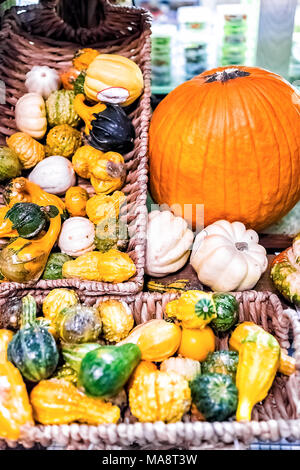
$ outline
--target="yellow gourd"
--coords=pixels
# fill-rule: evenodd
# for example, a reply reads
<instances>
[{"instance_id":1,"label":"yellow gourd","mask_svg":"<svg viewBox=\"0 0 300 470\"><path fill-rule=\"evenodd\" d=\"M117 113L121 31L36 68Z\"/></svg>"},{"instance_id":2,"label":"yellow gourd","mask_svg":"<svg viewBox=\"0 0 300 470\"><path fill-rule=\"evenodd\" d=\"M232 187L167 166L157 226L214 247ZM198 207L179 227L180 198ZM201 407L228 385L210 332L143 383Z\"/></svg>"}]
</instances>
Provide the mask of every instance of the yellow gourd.
<instances>
[{"instance_id":1,"label":"yellow gourd","mask_svg":"<svg viewBox=\"0 0 300 470\"><path fill-rule=\"evenodd\" d=\"M252 410L256 403L260 402L266 397L274 379L279 366L280 358L280 347L276 339L265 331L253 331L249 333L243 341L239 349L239 359L236 377L236 384L238 391L238 405L236 415L237 421L250 421Z\"/></svg>"},{"instance_id":2,"label":"yellow gourd","mask_svg":"<svg viewBox=\"0 0 300 470\"><path fill-rule=\"evenodd\" d=\"M177 319L184 328L203 328L215 318L217 317L215 305L213 298L213 293L209 293L196 290L189 290L182 294L180 298L169 302L166 306L166 316Z\"/></svg>"},{"instance_id":3,"label":"yellow gourd","mask_svg":"<svg viewBox=\"0 0 300 470\"><path fill-rule=\"evenodd\" d=\"M154 372L158 370L157 366L153 363L154 362L142 360L135 369L129 380L128 385L128 390L131 388L137 378L141 377L151 372Z\"/></svg>"},{"instance_id":4,"label":"yellow gourd","mask_svg":"<svg viewBox=\"0 0 300 470\"><path fill-rule=\"evenodd\" d=\"M128 337L119 344L132 343L139 345L142 355L142 360L158 362L161 362L175 354L179 347L181 339L181 330L179 326L173 323L167 322L164 320L154 319L144 323L143 323L134 328Z\"/></svg>"},{"instance_id":5,"label":"yellow gourd","mask_svg":"<svg viewBox=\"0 0 300 470\"><path fill-rule=\"evenodd\" d=\"M30 395L30 398L33 409L35 419L40 423L46 425L52 425L69 424L76 421L82 423L93 425L117 423L120 418L120 409L108 402L105 402L101 399L89 397L80 391L70 382L59 379L53 379L49 380L44 380L34 387Z\"/></svg>"},{"instance_id":6,"label":"yellow gourd","mask_svg":"<svg viewBox=\"0 0 300 470\"><path fill-rule=\"evenodd\" d=\"M46 297L43 302L42 310L43 310L44 317L48 319L52 322L58 314L65 308L79 303L79 298L77 294L74 290L70 289L62 288L58 288L50 291L50 292Z\"/></svg>"},{"instance_id":7,"label":"yellow gourd","mask_svg":"<svg viewBox=\"0 0 300 470\"><path fill-rule=\"evenodd\" d=\"M57 196L53 194L50 194L45 191L36 184L23 177L19 177L12 180L5 189L4 193L4 197L6 202L9 207L12 207L15 203L22 202L29 202L37 204L41 206L55 205L61 214L65 211L65 206L62 200Z\"/></svg>"},{"instance_id":8,"label":"yellow gourd","mask_svg":"<svg viewBox=\"0 0 300 470\"><path fill-rule=\"evenodd\" d=\"M83 188L79 186L73 186L67 190L65 197L65 204L66 208L71 216L72 218L77 216L82 217L86 216L86 207L89 197L87 191Z\"/></svg>"},{"instance_id":9,"label":"yellow gourd","mask_svg":"<svg viewBox=\"0 0 300 470\"><path fill-rule=\"evenodd\" d=\"M81 118L85 123L85 131L86 135L89 135L92 128L91 121L95 119L96 119L94 115L99 113L106 109L106 105L102 103L99 103L93 106L88 106L84 103L85 101L85 96L82 94L77 94L74 100L74 109L75 111Z\"/></svg>"},{"instance_id":10,"label":"yellow gourd","mask_svg":"<svg viewBox=\"0 0 300 470\"><path fill-rule=\"evenodd\" d=\"M154 371L139 375L134 381L129 391L129 404L131 412L140 422L151 422L162 421L168 423L180 421L183 415L189 411L191 404L191 392L187 380L177 373L169 372Z\"/></svg>"},{"instance_id":11,"label":"yellow gourd","mask_svg":"<svg viewBox=\"0 0 300 470\"><path fill-rule=\"evenodd\" d=\"M260 326L252 322L243 322L236 327L231 336L229 343L230 349L234 350L239 352L242 342L246 337L249 333L254 332L265 331ZM284 374L289 376L293 374L296 370L296 362L294 358L288 355L281 349L280 361L278 371Z\"/></svg>"},{"instance_id":12,"label":"yellow gourd","mask_svg":"<svg viewBox=\"0 0 300 470\"><path fill-rule=\"evenodd\" d=\"M115 248L103 253L101 252L92 251L78 257L74 260L68 261L63 265L62 272L64 278L77 278L92 281L117 283L126 281L136 273L136 267L134 263L131 259L128 254L119 252Z\"/></svg>"},{"instance_id":13,"label":"yellow gourd","mask_svg":"<svg viewBox=\"0 0 300 470\"><path fill-rule=\"evenodd\" d=\"M1 328L0 333L0 438L15 440L19 439L22 426L34 426L32 414L32 409L29 400L25 384L19 371L12 363L7 360L7 347L13 336L13 332Z\"/></svg>"},{"instance_id":14,"label":"yellow gourd","mask_svg":"<svg viewBox=\"0 0 300 470\"><path fill-rule=\"evenodd\" d=\"M9 209L9 207L1 207L0 210L0 237L16 237L18 236L18 232L12 228L13 225L10 219L5 217Z\"/></svg>"},{"instance_id":15,"label":"yellow gourd","mask_svg":"<svg viewBox=\"0 0 300 470\"><path fill-rule=\"evenodd\" d=\"M10 281L22 283L38 280L42 274L46 265L50 253L58 237L61 226L61 218L59 214L57 216L50 219L48 231L39 238L33 240L29 240L19 237L3 249L0 254L0 270L3 276Z\"/></svg>"},{"instance_id":16,"label":"yellow gourd","mask_svg":"<svg viewBox=\"0 0 300 470\"><path fill-rule=\"evenodd\" d=\"M17 132L7 139L7 145L17 154L19 159L22 164L24 169L29 169L33 167L45 158L45 150L44 146L34 139L29 135L21 132Z\"/></svg>"},{"instance_id":17,"label":"yellow gourd","mask_svg":"<svg viewBox=\"0 0 300 470\"><path fill-rule=\"evenodd\" d=\"M96 195L89 199L86 206L86 212L89 219L96 225L100 223L103 220L109 217L113 218L118 219L121 205L125 202L126 198L125 194L121 191L116 191L111 195L106 195L102 194Z\"/></svg>"},{"instance_id":18,"label":"yellow gourd","mask_svg":"<svg viewBox=\"0 0 300 470\"><path fill-rule=\"evenodd\" d=\"M99 305L98 309L102 323L102 330L104 339L110 342L119 342L123 339L127 337L129 333L132 329L134 325L134 320L133 315L128 305L124 302L112 299L103 302Z\"/></svg>"},{"instance_id":19,"label":"yellow gourd","mask_svg":"<svg viewBox=\"0 0 300 470\"><path fill-rule=\"evenodd\" d=\"M191 329L183 328L182 333L181 342L178 350L178 354L186 358L189 358L198 361L204 361L209 353L215 351L215 337L212 329L208 325L204 328L199 329L197 328Z\"/></svg>"}]
</instances>

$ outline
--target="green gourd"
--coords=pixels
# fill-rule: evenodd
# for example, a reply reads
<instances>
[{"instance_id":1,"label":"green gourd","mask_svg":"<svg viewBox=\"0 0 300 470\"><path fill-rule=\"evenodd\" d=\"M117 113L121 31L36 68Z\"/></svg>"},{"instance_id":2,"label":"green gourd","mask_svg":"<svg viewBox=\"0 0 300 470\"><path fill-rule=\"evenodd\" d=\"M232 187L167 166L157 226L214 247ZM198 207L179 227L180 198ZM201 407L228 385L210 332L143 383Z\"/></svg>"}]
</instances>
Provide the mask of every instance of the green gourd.
<instances>
[{"instance_id":1,"label":"green gourd","mask_svg":"<svg viewBox=\"0 0 300 470\"><path fill-rule=\"evenodd\" d=\"M213 299L215 306L217 317L212 319L210 325L214 330L216 332L224 332L229 330L233 326L237 323L239 316L239 305L236 299L232 294L226 293L213 293Z\"/></svg>"},{"instance_id":2,"label":"green gourd","mask_svg":"<svg viewBox=\"0 0 300 470\"><path fill-rule=\"evenodd\" d=\"M105 252L111 249L118 249L121 251L126 251L128 244L128 230L127 225L120 221L112 217L109 217L100 222L96 227L95 245L98 251Z\"/></svg>"},{"instance_id":3,"label":"green gourd","mask_svg":"<svg viewBox=\"0 0 300 470\"><path fill-rule=\"evenodd\" d=\"M208 354L207 358L205 360L201 365L203 374L212 373L216 373L230 375L234 382L235 382L239 356L237 352L233 351L222 350L220 351L216 351Z\"/></svg>"},{"instance_id":4,"label":"green gourd","mask_svg":"<svg viewBox=\"0 0 300 470\"><path fill-rule=\"evenodd\" d=\"M19 176L21 173L22 166L20 161L16 153L8 147L4 146L0 146L0 181L2 181Z\"/></svg>"},{"instance_id":5,"label":"green gourd","mask_svg":"<svg viewBox=\"0 0 300 470\"><path fill-rule=\"evenodd\" d=\"M50 280L62 279L62 267L65 262L72 260L72 259L69 255L62 253L52 253L49 257L43 274L41 279Z\"/></svg>"},{"instance_id":6,"label":"green gourd","mask_svg":"<svg viewBox=\"0 0 300 470\"><path fill-rule=\"evenodd\" d=\"M75 111L73 105L75 94L72 90L66 90L65 89L52 92L46 102L47 119L50 127L52 127L63 124L67 124L75 128L79 123L80 118Z\"/></svg>"},{"instance_id":7,"label":"green gourd","mask_svg":"<svg viewBox=\"0 0 300 470\"><path fill-rule=\"evenodd\" d=\"M88 353L82 360L79 375L79 382L84 388L87 394L97 397L109 397L117 394L127 382L135 368L141 360L141 352L138 346L132 343L128 343L120 346L103 346Z\"/></svg>"},{"instance_id":8,"label":"green gourd","mask_svg":"<svg viewBox=\"0 0 300 470\"><path fill-rule=\"evenodd\" d=\"M102 346L97 343L85 343L81 344L63 343L62 346L62 354L66 364L78 373L79 373L80 368L82 360L90 351L95 351L93 350L98 349Z\"/></svg>"},{"instance_id":9,"label":"green gourd","mask_svg":"<svg viewBox=\"0 0 300 470\"><path fill-rule=\"evenodd\" d=\"M235 413L238 401L238 391L236 386L229 375L214 373L210 373L196 376L195 379L190 382L190 386L193 402L196 406L199 412L203 414L207 421L224 421Z\"/></svg>"},{"instance_id":10,"label":"green gourd","mask_svg":"<svg viewBox=\"0 0 300 470\"><path fill-rule=\"evenodd\" d=\"M52 335L44 327L39 325L36 321L36 316L37 308L35 300L31 295L27 295L22 301L21 329L17 332L8 346L7 354L9 359L20 371L24 378L32 382L38 382L48 378L52 375L56 368L58 363L59 355L56 343Z\"/></svg>"},{"instance_id":11,"label":"green gourd","mask_svg":"<svg viewBox=\"0 0 300 470\"><path fill-rule=\"evenodd\" d=\"M56 217L59 213L58 209L54 206L49 206L43 207L33 203L20 202L13 205L11 209L9 209L5 216L5 219L9 219L12 223L12 228L17 230L19 236L26 239L30 239L36 237L42 230L46 229L47 223L49 222L49 218Z\"/></svg>"},{"instance_id":12,"label":"green gourd","mask_svg":"<svg viewBox=\"0 0 300 470\"><path fill-rule=\"evenodd\" d=\"M84 343L96 341L102 331L102 323L97 307L91 307L79 304L75 304L65 308L57 314L54 320L54 325L58 335L64 342L75 343Z\"/></svg>"}]
</instances>

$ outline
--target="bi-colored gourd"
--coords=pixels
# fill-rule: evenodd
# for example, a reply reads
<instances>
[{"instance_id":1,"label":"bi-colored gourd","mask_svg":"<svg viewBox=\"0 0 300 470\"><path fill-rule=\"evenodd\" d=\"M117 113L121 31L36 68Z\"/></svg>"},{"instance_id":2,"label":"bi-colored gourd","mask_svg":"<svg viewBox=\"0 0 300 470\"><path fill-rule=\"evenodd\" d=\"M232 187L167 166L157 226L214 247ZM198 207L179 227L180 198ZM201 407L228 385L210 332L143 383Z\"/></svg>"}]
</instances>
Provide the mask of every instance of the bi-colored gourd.
<instances>
[{"instance_id":1,"label":"bi-colored gourd","mask_svg":"<svg viewBox=\"0 0 300 470\"><path fill-rule=\"evenodd\" d=\"M28 177L29 181L38 185L45 191L51 194L62 195L71 187L75 185L76 181L76 176L71 163L68 159L61 156L51 156L40 162L31 172Z\"/></svg>"},{"instance_id":2,"label":"bi-colored gourd","mask_svg":"<svg viewBox=\"0 0 300 470\"><path fill-rule=\"evenodd\" d=\"M205 360L201 365L201 369L203 374L212 373L226 374L230 375L234 382L235 382L239 356L236 351L219 350L208 354L207 358Z\"/></svg>"},{"instance_id":3,"label":"bi-colored gourd","mask_svg":"<svg viewBox=\"0 0 300 470\"><path fill-rule=\"evenodd\" d=\"M156 277L161 277L177 271L184 266L189 257L194 237L193 232L189 229L186 221L180 217L176 217L169 211L151 211L148 216L147 232L146 263L145 270L148 275Z\"/></svg>"},{"instance_id":4,"label":"bi-colored gourd","mask_svg":"<svg viewBox=\"0 0 300 470\"><path fill-rule=\"evenodd\" d=\"M65 205L61 199L55 195L46 192L38 185L32 182L25 178L21 177L13 180L5 187L3 195L6 203L11 208L15 203L22 202L31 202L43 206L53 205L57 207L60 213L63 214L65 209Z\"/></svg>"},{"instance_id":5,"label":"bi-colored gourd","mask_svg":"<svg viewBox=\"0 0 300 470\"><path fill-rule=\"evenodd\" d=\"M35 300L31 295L27 295L22 301L21 329L15 335L9 344L7 352L9 360L15 364L25 378L32 382L37 382L51 376L57 367L59 356L57 347L54 338L44 327L39 325L36 321L36 316L37 308Z\"/></svg>"},{"instance_id":6,"label":"bi-colored gourd","mask_svg":"<svg viewBox=\"0 0 300 470\"><path fill-rule=\"evenodd\" d=\"M241 346L243 342L248 335L248 334L253 333L264 332L263 328L256 324L252 322L243 322L238 325L233 332L230 338L229 343L230 349L234 350L239 352ZM292 357L287 355L285 351L281 349L280 359L278 371L286 375L291 375L296 371L295 364L295 359Z\"/></svg>"},{"instance_id":7,"label":"bi-colored gourd","mask_svg":"<svg viewBox=\"0 0 300 470\"><path fill-rule=\"evenodd\" d=\"M95 248L94 240L95 236L95 227L93 223L86 218L82 217L71 217L64 222L62 226L61 232L58 241L58 245L62 253L65 253L73 257L78 257L83 255L89 252L92 252Z\"/></svg>"},{"instance_id":8,"label":"bi-colored gourd","mask_svg":"<svg viewBox=\"0 0 300 470\"><path fill-rule=\"evenodd\" d=\"M263 330L249 333L243 341L239 349L239 359L236 377L236 383L238 390L238 404L236 416L237 421L250 421L252 410L256 403L260 402L267 396L268 392L271 387L280 363L280 347L278 341L271 335Z\"/></svg>"},{"instance_id":9,"label":"bi-colored gourd","mask_svg":"<svg viewBox=\"0 0 300 470\"><path fill-rule=\"evenodd\" d=\"M72 259L70 256L63 253L51 253L49 257L42 276L42 279L51 280L62 279L62 267L64 263L71 260Z\"/></svg>"},{"instance_id":10,"label":"bi-colored gourd","mask_svg":"<svg viewBox=\"0 0 300 470\"><path fill-rule=\"evenodd\" d=\"M217 317L216 309L212 293L208 293L196 290L190 290L182 294L180 298L169 302L166 306L166 315L171 318L176 318L184 328L203 328L215 318Z\"/></svg>"},{"instance_id":11,"label":"bi-colored gourd","mask_svg":"<svg viewBox=\"0 0 300 470\"><path fill-rule=\"evenodd\" d=\"M287 249L274 258L271 268L271 278L275 286L282 295L290 302L300 305L300 234L294 238L292 246Z\"/></svg>"},{"instance_id":12,"label":"bi-colored gourd","mask_svg":"<svg viewBox=\"0 0 300 470\"><path fill-rule=\"evenodd\" d=\"M134 320L132 312L128 305L125 302L111 299L113 300L108 300L101 303L98 308L99 313L103 326L103 335L104 339L110 342L119 342L128 336L134 325Z\"/></svg>"},{"instance_id":13,"label":"bi-colored gourd","mask_svg":"<svg viewBox=\"0 0 300 470\"><path fill-rule=\"evenodd\" d=\"M46 152L47 156L59 155L68 158L72 156L75 152L81 145L81 133L77 130L70 126L66 124L62 124L52 128L47 135L46 144Z\"/></svg>"},{"instance_id":14,"label":"bi-colored gourd","mask_svg":"<svg viewBox=\"0 0 300 470\"><path fill-rule=\"evenodd\" d=\"M189 411L191 404L191 392L187 380L180 375L174 372L152 371L154 372L148 372L138 375L129 390L129 404L131 412L140 422L151 422L162 421L168 423L180 421L184 414Z\"/></svg>"},{"instance_id":15,"label":"bi-colored gourd","mask_svg":"<svg viewBox=\"0 0 300 470\"><path fill-rule=\"evenodd\" d=\"M89 395L101 397L108 397L116 395L124 386L135 368L141 360L141 352L138 346L134 344L124 344L120 346L103 346L86 354L81 363L79 374L79 381Z\"/></svg>"},{"instance_id":16,"label":"bi-colored gourd","mask_svg":"<svg viewBox=\"0 0 300 470\"><path fill-rule=\"evenodd\" d=\"M78 422L93 425L117 423L120 417L120 409L112 404L96 398L89 397L80 391L70 382L65 380L52 379L42 381L31 390L30 398L33 409L35 420L44 425L54 425L69 424L77 421Z\"/></svg>"},{"instance_id":17,"label":"bi-colored gourd","mask_svg":"<svg viewBox=\"0 0 300 470\"><path fill-rule=\"evenodd\" d=\"M85 123L85 135L89 135L92 128L92 121L96 119L96 115L106 109L106 105L102 102L92 106L88 106L85 102L86 98L83 92L76 95L74 101L74 108L76 112Z\"/></svg>"},{"instance_id":18,"label":"bi-colored gourd","mask_svg":"<svg viewBox=\"0 0 300 470\"><path fill-rule=\"evenodd\" d=\"M21 173L22 166L16 152L8 147L4 146L0 146L0 180L1 182L7 179L14 178L20 175Z\"/></svg>"},{"instance_id":19,"label":"bi-colored gourd","mask_svg":"<svg viewBox=\"0 0 300 470\"><path fill-rule=\"evenodd\" d=\"M67 90L74 90L74 84L80 73L81 72L74 67L70 67L66 69L60 74L60 78L64 89Z\"/></svg>"},{"instance_id":20,"label":"bi-colored gourd","mask_svg":"<svg viewBox=\"0 0 300 470\"><path fill-rule=\"evenodd\" d=\"M13 336L13 332L1 328L0 333L0 438L11 440L17 440L20 436L21 430L23 426L34 426L32 414L32 409L29 400L25 384L19 371L7 358L7 347Z\"/></svg>"},{"instance_id":21,"label":"bi-colored gourd","mask_svg":"<svg viewBox=\"0 0 300 470\"><path fill-rule=\"evenodd\" d=\"M258 244L259 238L257 233L253 230L246 230L246 227L240 222L235 222L231 223L224 220L220 220L207 227L197 235L193 248L191 259L191 264L197 273L199 280L213 290L221 292L250 290L254 287L267 267L268 263L265 248Z\"/></svg>"},{"instance_id":22,"label":"bi-colored gourd","mask_svg":"<svg viewBox=\"0 0 300 470\"><path fill-rule=\"evenodd\" d=\"M243 66L221 67L205 72L177 87L158 105L153 114L149 132L150 182L151 195L156 203L174 205L175 215L178 211L189 222L196 226L198 213L198 229L203 225L203 207L205 226L218 220L240 221L255 230L260 231L283 217L300 200L300 180L294 177L300 172L298 153L300 139L299 92L282 77L263 69ZM191 205L184 215L185 204Z\"/></svg>"},{"instance_id":23,"label":"bi-colored gourd","mask_svg":"<svg viewBox=\"0 0 300 470\"><path fill-rule=\"evenodd\" d=\"M62 272L64 278L75 278L101 282L108 282L117 283L126 281L132 277L136 272L136 266L127 253L122 253L115 249L111 249L105 253L93 251L80 256L74 260L64 263Z\"/></svg>"},{"instance_id":24,"label":"bi-colored gourd","mask_svg":"<svg viewBox=\"0 0 300 470\"><path fill-rule=\"evenodd\" d=\"M26 75L25 85L29 93L35 92L42 96L43 98L47 99L51 93L51 92L56 91L59 89L61 81L59 75L57 71L47 66L34 66Z\"/></svg>"},{"instance_id":25,"label":"bi-colored gourd","mask_svg":"<svg viewBox=\"0 0 300 470\"><path fill-rule=\"evenodd\" d=\"M142 359L148 361L161 362L175 354L179 347L181 339L181 330L179 326L164 320L154 319L144 323L143 323L134 328L126 339L118 344L132 343L137 344L141 351L142 355Z\"/></svg>"},{"instance_id":26,"label":"bi-colored gourd","mask_svg":"<svg viewBox=\"0 0 300 470\"><path fill-rule=\"evenodd\" d=\"M17 235L26 239L30 239L38 236L45 228L51 217L54 217L58 215L58 209L54 206L49 206L43 207L33 203L16 203L8 210L5 216L5 219L9 219L12 224L12 228L17 231Z\"/></svg>"},{"instance_id":27,"label":"bi-colored gourd","mask_svg":"<svg viewBox=\"0 0 300 470\"><path fill-rule=\"evenodd\" d=\"M96 225L110 218L117 220L119 216L120 208L126 200L125 194L121 191L116 191L111 195L106 195L102 194L96 195L90 198L86 206L86 210L88 218Z\"/></svg>"},{"instance_id":28,"label":"bi-colored gourd","mask_svg":"<svg viewBox=\"0 0 300 470\"><path fill-rule=\"evenodd\" d=\"M200 362L192 359L180 357L172 357L167 359L161 363L160 370L164 372L171 372L169 371L175 372L182 376L189 381L194 379L197 375L201 373L201 366Z\"/></svg>"},{"instance_id":29,"label":"bi-colored gourd","mask_svg":"<svg viewBox=\"0 0 300 470\"><path fill-rule=\"evenodd\" d=\"M141 94L143 89L143 76L141 71L137 64L128 58L114 54L98 54L94 60L88 65L84 88L85 95L90 99L94 101L102 101L116 104L118 103L123 106L127 106L134 102Z\"/></svg>"},{"instance_id":30,"label":"bi-colored gourd","mask_svg":"<svg viewBox=\"0 0 300 470\"><path fill-rule=\"evenodd\" d=\"M29 169L35 166L45 158L45 149L43 145L29 135L23 132L19 132L14 134L7 139L7 144L11 150L13 150L17 154L20 161L24 169Z\"/></svg>"},{"instance_id":31,"label":"bi-colored gourd","mask_svg":"<svg viewBox=\"0 0 300 470\"><path fill-rule=\"evenodd\" d=\"M79 123L79 117L74 108L74 100L75 96L74 91L70 90L66 90L62 89L51 93L46 102L47 119L50 127L53 127L58 125L67 124L75 128Z\"/></svg>"},{"instance_id":32,"label":"bi-colored gourd","mask_svg":"<svg viewBox=\"0 0 300 470\"><path fill-rule=\"evenodd\" d=\"M181 341L179 346L178 353L181 357L188 358L198 361L204 361L207 357L209 353L215 351L215 337L212 329L208 326L202 328L192 328L194 329L183 328L182 331Z\"/></svg>"},{"instance_id":33,"label":"bi-colored gourd","mask_svg":"<svg viewBox=\"0 0 300 470\"><path fill-rule=\"evenodd\" d=\"M86 190L79 186L73 186L67 190L65 197L65 206L71 217L82 217L86 216L86 207L89 196Z\"/></svg>"},{"instance_id":34,"label":"bi-colored gourd","mask_svg":"<svg viewBox=\"0 0 300 470\"><path fill-rule=\"evenodd\" d=\"M229 375L217 373L207 373L209 374L198 375L190 384L192 399L198 410L205 418L208 421L224 421L235 413L238 401L238 391L236 386Z\"/></svg>"},{"instance_id":35,"label":"bi-colored gourd","mask_svg":"<svg viewBox=\"0 0 300 470\"><path fill-rule=\"evenodd\" d=\"M48 231L41 238L30 240L20 237L14 240L0 252L0 270L3 276L10 281L24 283L31 281L37 281L41 276L44 270L50 253L58 237L61 226L61 218L57 210L57 215L50 218L49 227Z\"/></svg>"},{"instance_id":36,"label":"bi-colored gourd","mask_svg":"<svg viewBox=\"0 0 300 470\"><path fill-rule=\"evenodd\" d=\"M83 178L90 178L92 186L94 187L96 194L108 194L119 189L123 186L126 176L126 169L124 159L119 153L109 151L105 153L95 149L88 145L86 145L77 150L72 160L73 167L76 173Z\"/></svg>"},{"instance_id":37,"label":"bi-colored gourd","mask_svg":"<svg viewBox=\"0 0 300 470\"><path fill-rule=\"evenodd\" d=\"M110 217L101 221L96 227L95 246L98 251L105 252L111 249L117 249L121 251L126 251L129 241L129 237L128 226L121 221L113 217Z\"/></svg>"},{"instance_id":38,"label":"bi-colored gourd","mask_svg":"<svg viewBox=\"0 0 300 470\"><path fill-rule=\"evenodd\" d=\"M0 236L1 238L6 237L16 237L18 236L18 232L14 229L13 228L12 223L10 219L6 218L6 215L9 210L9 207L1 207L0 210Z\"/></svg>"},{"instance_id":39,"label":"bi-colored gourd","mask_svg":"<svg viewBox=\"0 0 300 470\"><path fill-rule=\"evenodd\" d=\"M63 310L68 307L75 305L79 303L79 298L77 294L74 290L70 289L62 288L58 288L50 291L44 299L42 308L44 317L52 322L54 321L56 316Z\"/></svg>"},{"instance_id":40,"label":"bi-colored gourd","mask_svg":"<svg viewBox=\"0 0 300 470\"><path fill-rule=\"evenodd\" d=\"M73 65L77 70L81 71L85 71L88 67L99 54L99 53L96 49L88 48L77 50L72 60Z\"/></svg>"},{"instance_id":41,"label":"bi-colored gourd","mask_svg":"<svg viewBox=\"0 0 300 470\"><path fill-rule=\"evenodd\" d=\"M41 95L37 93L27 93L20 98L17 103L15 109L15 115L16 125L18 129L23 133L25 133L34 138L39 139L43 138L46 132L47 128L47 123L45 103Z\"/></svg>"},{"instance_id":42,"label":"bi-colored gourd","mask_svg":"<svg viewBox=\"0 0 300 470\"><path fill-rule=\"evenodd\" d=\"M102 322L97 308L83 305L76 303L77 304L70 305L59 311L54 319L54 323L57 333L61 340L67 343L84 343L96 341L101 333L102 327Z\"/></svg>"},{"instance_id":43,"label":"bi-colored gourd","mask_svg":"<svg viewBox=\"0 0 300 470\"><path fill-rule=\"evenodd\" d=\"M81 363L83 359L88 353L97 349L101 347L101 343L76 343L72 344L68 343L62 343L62 354L65 361L68 366L78 373L80 369Z\"/></svg>"}]
</instances>

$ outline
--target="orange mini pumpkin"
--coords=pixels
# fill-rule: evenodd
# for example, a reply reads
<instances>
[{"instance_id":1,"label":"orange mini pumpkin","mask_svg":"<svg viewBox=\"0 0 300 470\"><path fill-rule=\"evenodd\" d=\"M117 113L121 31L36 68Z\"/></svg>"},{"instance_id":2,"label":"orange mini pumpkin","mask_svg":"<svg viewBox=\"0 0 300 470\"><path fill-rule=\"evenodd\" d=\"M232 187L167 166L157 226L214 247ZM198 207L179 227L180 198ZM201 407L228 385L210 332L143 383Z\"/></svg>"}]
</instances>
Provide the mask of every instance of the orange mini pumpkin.
<instances>
[{"instance_id":1,"label":"orange mini pumpkin","mask_svg":"<svg viewBox=\"0 0 300 470\"><path fill-rule=\"evenodd\" d=\"M150 189L155 202L174 206L175 215L182 215L196 227L196 204L204 204L204 224L208 225L222 218L232 222L237 220L256 230L260 230L284 216L300 199L300 97L296 90L278 75L259 68L239 66L232 68L222 67L207 71L174 89L157 107L153 115L149 136L150 166ZM193 204L193 216L179 212L185 204Z\"/></svg>"}]
</instances>

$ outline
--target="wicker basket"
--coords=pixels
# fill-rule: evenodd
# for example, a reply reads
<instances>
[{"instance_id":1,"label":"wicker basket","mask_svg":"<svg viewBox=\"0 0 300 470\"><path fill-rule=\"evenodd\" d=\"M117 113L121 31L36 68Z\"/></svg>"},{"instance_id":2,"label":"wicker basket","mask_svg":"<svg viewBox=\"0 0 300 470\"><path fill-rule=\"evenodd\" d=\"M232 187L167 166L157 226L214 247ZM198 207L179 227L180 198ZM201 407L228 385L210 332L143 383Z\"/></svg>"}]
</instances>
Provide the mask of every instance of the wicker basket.
<instances>
[{"instance_id":1,"label":"wicker basket","mask_svg":"<svg viewBox=\"0 0 300 470\"><path fill-rule=\"evenodd\" d=\"M45 446L56 444L72 449L166 449L177 448L188 449L245 448L255 440L277 441L283 438L294 440L300 439L300 326L295 312L291 310L283 310L278 298L274 293L249 291L235 294L240 306L239 317L240 321L250 320L260 325L266 330L276 336L282 348L290 348L289 335L292 331L297 371L292 377L278 375L271 390L263 403L257 405L253 412L253 420L248 423L239 423L234 421L222 422L194 422L190 416L185 416L183 422L168 424L160 422L152 423L136 423L128 410L124 413L121 424L93 426L75 424L58 426L37 426L24 432L20 443L27 447L39 443ZM131 306L137 325L153 318L163 318L167 302L176 298L178 294L159 294L141 293L136 296L121 297ZM2 327L16 327L16 319L1 315ZM81 298L88 304L98 304L108 297ZM34 294L40 304L46 295L43 290ZM228 337L219 342L218 348L227 348ZM17 444L8 442L9 447ZM2 305L5 299L1 299ZM119 298L114 296L108 298Z\"/></svg>"},{"instance_id":2,"label":"wicker basket","mask_svg":"<svg viewBox=\"0 0 300 470\"><path fill-rule=\"evenodd\" d=\"M150 56L151 15L143 9L113 6L105 0L88 0L80 3L88 16L87 21L93 24L97 20L96 26L74 28L59 17L55 8L57 1L42 1L40 5L26 7L12 8L4 16L0 33L0 79L6 84L6 104L0 104L0 145L5 143L5 138L15 132L14 108L17 101L26 91L25 84L25 74L35 65L47 65L60 71L70 64L75 51L82 46L93 47L104 53L116 53L134 60L142 70L145 84L144 93L130 113L136 132L134 150L124 156L127 170L127 178L123 190L127 197L126 213L121 213L121 219L129 224L134 235L130 240L128 253L136 264L137 274L127 282L115 284L99 282L84 282L77 279L48 281L43 280L26 284L7 282L0 284L0 296L5 296L13 291L30 287L41 289L50 289L56 287L72 287L91 295L115 294L120 295L134 294L140 291L143 285L147 212L146 208L147 186L147 140L150 115L150 75L151 71ZM75 24L80 20L73 17L71 9L68 16ZM60 11L64 12L66 2L59 2ZM93 188L89 185L89 193Z\"/></svg>"}]
</instances>

